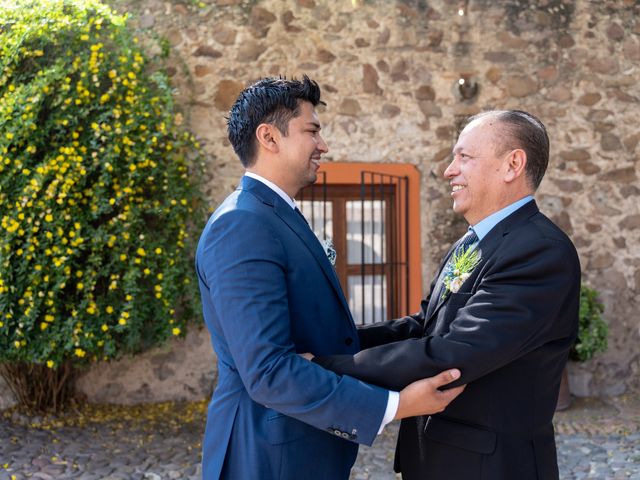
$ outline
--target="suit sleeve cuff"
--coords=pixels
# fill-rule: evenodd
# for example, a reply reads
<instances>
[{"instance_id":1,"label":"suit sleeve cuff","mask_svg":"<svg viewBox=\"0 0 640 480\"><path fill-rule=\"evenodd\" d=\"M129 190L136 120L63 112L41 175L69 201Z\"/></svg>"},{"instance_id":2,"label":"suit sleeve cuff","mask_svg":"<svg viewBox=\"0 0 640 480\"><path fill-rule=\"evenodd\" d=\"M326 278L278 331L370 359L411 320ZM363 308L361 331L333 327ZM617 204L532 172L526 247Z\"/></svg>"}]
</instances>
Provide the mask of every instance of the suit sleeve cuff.
<instances>
[{"instance_id":1,"label":"suit sleeve cuff","mask_svg":"<svg viewBox=\"0 0 640 480\"><path fill-rule=\"evenodd\" d=\"M384 416L382 422L378 431L378 435L380 435L384 429L384 427L394 419L397 413L398 408L399 404L399 393L394 391L389 391L388 401Z\"/></svg>"}]
</instances>

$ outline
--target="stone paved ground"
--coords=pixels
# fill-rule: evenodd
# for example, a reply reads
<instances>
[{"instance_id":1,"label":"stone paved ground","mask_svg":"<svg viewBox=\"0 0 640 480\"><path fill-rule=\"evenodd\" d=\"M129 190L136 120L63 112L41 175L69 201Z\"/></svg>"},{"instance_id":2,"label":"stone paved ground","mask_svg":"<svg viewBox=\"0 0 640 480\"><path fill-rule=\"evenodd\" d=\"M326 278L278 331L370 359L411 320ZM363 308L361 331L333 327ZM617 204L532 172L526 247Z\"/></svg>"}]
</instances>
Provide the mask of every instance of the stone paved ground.
<instances>
[{"instance_id":1,"label":"stone paved ground","mask_svg":"<svg viewBox=\"0 0 640 480\"><path fill-rule=\"evenodd\" d=\"M139 405L135 407L83 406L74 413L57 419L24 417L10 410L0 417L0 480L40 479L127 480L200 479L199 453L206 406L204 402L186 404ZM561 480L640 480L640 399L631 395L604 400L592 399L576 399L571 409L556 415L557 438ZM362 447L351 480L396 480L391 468L397 424L391 424L371 448Z\"/></svg>"}]
</instances>

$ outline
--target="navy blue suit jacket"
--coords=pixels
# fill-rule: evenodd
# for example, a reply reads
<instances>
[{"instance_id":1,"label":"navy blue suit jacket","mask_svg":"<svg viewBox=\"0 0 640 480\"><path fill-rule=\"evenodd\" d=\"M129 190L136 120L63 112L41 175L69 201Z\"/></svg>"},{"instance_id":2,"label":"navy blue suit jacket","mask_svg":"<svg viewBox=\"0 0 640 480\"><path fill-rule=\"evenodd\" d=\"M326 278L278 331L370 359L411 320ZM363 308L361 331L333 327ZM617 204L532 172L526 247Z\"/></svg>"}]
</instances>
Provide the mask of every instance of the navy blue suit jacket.
<instances>
[{"instance_id":1,"label":"navy blue suit jacket","mask_svg":"<svg viewBox=\"0 0 640 480\"><path fill-rule=\"evenodd\" d=\"M337 372L354 376L387 388L399 389L413 381L456 366L463 375L455 384L469 383L466 388L441 414L402 420L396 453L396 469L408 480L558 480L558 471L552 421L557 400L561 374L577 334L580 284L580 266L575 248L566 235L541 213L533 200L497 224L478 245L482 259L458 292L436 298L434 280L418 314L360 329L362 351L354 356L316 357L314 361ZM440 265L442 270L453 248Z\"/></svg>"},{"instance_id":2,"label":"navy blue suit jacket","mask_svg":"<svg viewBox=\"0 0 640 480\"><path fill-rule=\"evenodd\" d=\"M337 375L299 357L296 353L353 354L359 350L358 334L335 273L319 242L303 218L265 184L244 176L239 188L224 201L210 218L201 236L195 257L205 319L218 360L218 383L209 406L203 449L203 479L346 479L357 455L357 443L372 444L386 409L388 392L349 377Z\"/></svg>"}]
</instances>

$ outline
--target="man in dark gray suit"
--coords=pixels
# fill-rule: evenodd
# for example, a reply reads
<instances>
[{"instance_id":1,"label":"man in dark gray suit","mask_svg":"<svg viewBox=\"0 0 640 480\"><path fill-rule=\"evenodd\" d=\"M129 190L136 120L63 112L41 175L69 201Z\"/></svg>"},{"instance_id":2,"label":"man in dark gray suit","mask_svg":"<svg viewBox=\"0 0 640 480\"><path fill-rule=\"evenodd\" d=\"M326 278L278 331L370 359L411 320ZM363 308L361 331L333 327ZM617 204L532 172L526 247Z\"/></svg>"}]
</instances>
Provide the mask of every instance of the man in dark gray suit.
<instances>
[{"instance_id":1,"label":"man in dark gray suit","mask_svg":"<svg viewBox=\"0 0 640 480\"><path fill-rule=\"evenodd\" d=\"M580 267L576 250L567 236L539 211L533 197L548 166L549 142L544 125L532 115L521 111L491 111L474 116L463 130L453 150L453 159L443 175L450 181L454 212L462 214L470 226L468 233L446 255L418 314L360 329L361 352L355 355L315 357L313 361L338 373L350 375L387 388L398 389L412 381L455 366L463 372L459 383L468 383L467 389L440 414L402 420L394 467L407 480L554 480L559 478L552 421L561 375L577 333L580 283Z\"/></svg>"}]
</instances>

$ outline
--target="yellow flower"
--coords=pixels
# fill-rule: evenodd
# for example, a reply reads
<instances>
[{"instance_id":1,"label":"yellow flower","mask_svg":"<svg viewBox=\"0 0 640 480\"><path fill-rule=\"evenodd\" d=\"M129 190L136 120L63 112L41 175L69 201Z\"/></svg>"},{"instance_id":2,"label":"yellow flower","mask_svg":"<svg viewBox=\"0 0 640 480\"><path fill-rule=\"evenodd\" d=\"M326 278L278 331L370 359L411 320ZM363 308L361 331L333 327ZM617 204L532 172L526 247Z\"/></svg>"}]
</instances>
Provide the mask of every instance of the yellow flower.
<instances>
[{"instance_id":1,"label":"yellow flower","mask_svg":"<svg viewBox=\"0 0 640 480\"><path fill-rule=\"evenodd\" d=\"M162 248L158 247L155 249L155 253L159 255L162 254Z\"/></svg>"},{"instance_id":2,"label":"yellow flower","mask_svg":"<svg viewBox=\"0 0 640 480\"><path fill-rule=\"evenodd\" d=\"M127 259L127 255L125 254L121 254L120 256L120 260L123 261L125 261Z\"/></svg>"},{"instance_id":3,"label":"yellow flower","mask_svg":"<svg viewBox=\"0 0 640 480\"><path fill-rule=\"evenodd\" d=\"M119 319L119 324L124 326L125 324L126 326L127 320L123 318L122 318Z\"/></svg>"},{"instance_id":4,"label":"yellow flower","mask_svg":"<svg viewBox=\"0 0 640 480\"><path fill-rule=\"evenodd\" d=\"M78 282L77 286L77 290L81 290L85 287L84 286L82 282Z\"/></svg>"},{"instance_id":5,"label":"yellow flower","mask_svg":"<svg viewBox=\"0 0 640 480\"><path fill-rule=\"evenodd\" d=\"M138 255L144 257L146 254L145 250L142 248L138 248L136 252Z\"/></svg>"},{"instance_id":6,"label":"yellow flower","mask_svg":"<svg viewBox=\"0 0 640 480\"><path fill-rule=\"evenodd\" d=\"M143 271L144 275L149 275L151 273L150 269L146 268Z\"/></svg>"},{"instance_id":7,"label":"yellow flower","mask_svg":"<svg viewBox=\"0 0 640 480\"><path fill-rule=\"evenodd\" d=\"M106 312L109 314L113 313L114 310L112 306L107 306L106 308Z\"/></svg>"},{"instance_id":8,"label":"yellow flower","mask_svg":"<svg viewBox=\"0 0 640 480\"><path fill-rule=\"evenodd\" d=\"M50 214L46 214L45 216L45 220L46 222L50 222L53 221L53 216Z\"/></svg>"},{"instance_id":9,"label":"yellow flower","mask_svg":"<svg viewBox=\"0 0 640 480\"><path fill-rule=\"evenodd\" d=\"M54 362L52 360L48 360L46 363L48 368L50 368L50 369L54 367Z\"/></svg>"},{"instance_id":10,"label":"yellow flower","mask_svg":"<svg viewBox=\"0 0 640 480\"><path fill-rule=\"evenodd\" d=\"M41 322L40 327L42 331L46 330L46 329L49 325L49 324L45 322Z\"/></svg>"},{"instance_id":11,"label":"yellow flower","mask_svg":"<svg viewBox=\"0 0 640 480\"><path fill-rule=\"evenodd\" d=\"M109 325L103 324L101 328L104 332L108 331L109 327L107 326Z\"/></svg>"},{"instance_id":12,"label":"yellow flower","mask_svg":"<svg viewBox=\"0 0 640 480\"><path fill-rule=\"evenodd\" d=\"M86 352L80 348L76 348L74 352L77 357L82 358L86 355Z\"/></svg>"},{"instance_id":13,"label":"yellow flower","mask_svg":"<svg viewBox=\"0 0 640 480\"><path fill-rule=\"evenodd\" d=\"M176 336L180 334L181 333L181 329L178 327L176 327L172 329L172 332L174 336Z\"/></svg>"}]
</instances>

